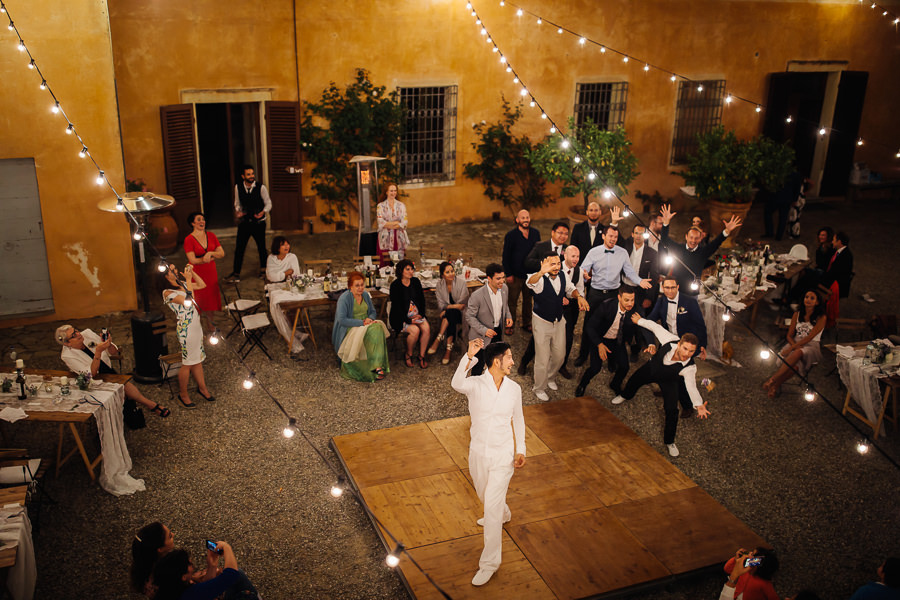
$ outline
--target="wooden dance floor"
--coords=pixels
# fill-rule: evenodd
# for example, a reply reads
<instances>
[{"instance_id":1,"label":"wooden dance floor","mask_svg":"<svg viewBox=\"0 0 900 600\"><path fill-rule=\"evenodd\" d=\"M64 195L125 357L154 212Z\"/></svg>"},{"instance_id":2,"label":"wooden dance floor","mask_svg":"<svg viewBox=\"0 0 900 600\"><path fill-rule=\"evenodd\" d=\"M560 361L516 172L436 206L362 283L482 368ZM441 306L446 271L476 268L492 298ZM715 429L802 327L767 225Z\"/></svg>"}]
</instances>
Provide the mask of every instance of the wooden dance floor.
<instances>
[{"instance_id":1,"label":"wooden dance floor","mask_svg":"<svg viewBox=\"0 0 900 600\"><path fill-rule=\"evenodd\" d=\"M626 590L669 582L675 577L722 563L739 547L766 545L757 535L591 397L525 406L527 465L513 476L507 497L513 519L504 526L502 566L486 586L478 588L471 585L483 544L482 531L475 521L483 515L467 469L469 416L336 437L331 442L367 505L452 598L581 598L620 594ZM404 582L415 598L442 598L406 557L399 566ZM383 541L388 538L376 527Z\"/></svg>"}]
</instances>

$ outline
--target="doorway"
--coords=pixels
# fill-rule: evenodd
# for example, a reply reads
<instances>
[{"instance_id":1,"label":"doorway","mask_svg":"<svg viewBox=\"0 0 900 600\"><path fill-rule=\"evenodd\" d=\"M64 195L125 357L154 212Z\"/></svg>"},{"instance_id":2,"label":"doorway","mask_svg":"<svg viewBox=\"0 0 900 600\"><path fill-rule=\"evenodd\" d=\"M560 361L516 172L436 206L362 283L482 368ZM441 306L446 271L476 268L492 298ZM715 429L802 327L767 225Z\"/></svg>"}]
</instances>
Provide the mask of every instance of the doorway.
<instances>
[{"instance_id":1,"label":"doorway","mask_svg":"<svg viewBox=\"0 0 900 600\"><path fill-rule=\"evenodd\" d=\"M255 102L237 103L204 103L195 105L200 174L200 185L207 225L211 229L234 227L234 185L240 181L243 165L251 165L256 169L257 181L261 180L261 148L259 103Z\"/></svg>"}]
</instances>

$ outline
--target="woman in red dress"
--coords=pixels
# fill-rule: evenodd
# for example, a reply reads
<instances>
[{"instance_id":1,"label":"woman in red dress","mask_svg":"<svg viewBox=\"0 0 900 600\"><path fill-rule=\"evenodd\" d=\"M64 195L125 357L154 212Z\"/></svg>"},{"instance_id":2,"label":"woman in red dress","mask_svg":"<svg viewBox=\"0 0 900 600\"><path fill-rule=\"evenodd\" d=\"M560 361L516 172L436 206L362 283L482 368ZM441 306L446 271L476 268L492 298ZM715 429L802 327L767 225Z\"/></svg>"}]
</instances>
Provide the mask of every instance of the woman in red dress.
<instances>
[{"instance_id":1,"label":"woman in red dress","mask_svg":"<svg viewBox=\"0 0 900 600\"><path fill-rule=\"evenodd\" d=\"M214 260L224 258L225 252L214 233L206 231L205 215L199 212L192 212L188 218L188 223L193 227L193 231L184 239L184 250L188 260L193 267L194 273L200 277L207 286L202 289L195 290L194 298L200 311L218 311L222 309L217 270Z\"/></svg>"}]
</instances>

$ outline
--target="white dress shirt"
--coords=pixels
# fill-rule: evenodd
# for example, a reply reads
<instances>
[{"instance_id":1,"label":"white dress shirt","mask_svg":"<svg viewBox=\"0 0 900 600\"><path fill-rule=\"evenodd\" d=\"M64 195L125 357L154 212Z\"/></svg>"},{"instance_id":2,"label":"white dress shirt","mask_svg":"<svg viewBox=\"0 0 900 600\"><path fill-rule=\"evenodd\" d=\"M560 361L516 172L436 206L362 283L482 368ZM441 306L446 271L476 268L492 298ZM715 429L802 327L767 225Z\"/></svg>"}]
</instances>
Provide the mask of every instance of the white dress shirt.
<instances>
[{"instance_id":1,"label":"white dress shirt","mask_svg":"<svg viewBox=\"0 0 900 600\"><path fill-rule=\"evenodd\" d=\"M61 358L68 368L75 373L82 373L91 372L92 360L83 350L73 348L63 345L61 353ZM88 328L81 331L85 346L93 352L95 347L101 343L101 337ZM107 366L111 368L111 364L108 352L104 350L101 355L101 359Z\"/></svg>"},{"instance_id":2,"label":"white dress shirt","mask_svg":"<svg viewBox=\"0 0 900 600\"><path fill-rule=\"evenodd\" d=\"M622 325L622 319L625 313L619 308L617 311L617 315L613 323L604 335L603 337L606 339L616 340L619 330Z\"/></svg>"},{"instance_id":3,"label":"white dress shirt","mask_svg":"<svg viewBox=\"0 0 900 600\"><path fill-rule=\"evenodd\" d=\"M495 293L488 284L487 290L491 303L493 318L492 327L497 328L500 324L503 312L502 297L502 293L501 295L502 288L499 288Z\"/></svg>"},{"instance_id":4,"label":"white dress shirt","mask_svg":"<svg viewBox=\"0 0 900 600\"><path fill-rule=\"evenodd\" d=\"M480 376L467 376L468 355L464 353L450 383L453 389L467 396L469 411L471 417L470 440L469 451L484 456L492 456L508 454L514 450L515 454L525 454L525 428L520 385L504 376L499 390L487 368ZM476 364L478 359L473 357L469 369Z\"/></svg>"},{"instance_id":5,"label":"white dress shirt","mask_svg":"<svg viewBox=\"0 0 900 600\"><path fill-rule=\"evenodd\" d=\"M575 276L575 272L578 267L568 267L564 262L561 267L561 271L565 274L567 281L571 282ZM575 285L575 289L578 291L579 295L583 297L585 296L584 289L584 277L579 277L578 281Z\"/></svg>"},{"instance_id":6,"label":"white dress shirt","mask_svg":"<svg viewBox=\"0 0 900 600\"><path fill-rule=\"evenodd\" d=\"M667 328L669 332L677 335L677 311L680 292L677 292L673 300L669 300L667 296L662 296L667 302L667 315L666 320L667 324Z\"/></svg>"},{"instance_id":7,"label":"white dress shirt","mask_svg":"<svg viewBox=\"0 0 900 600\"><path fill-rule=\"evenodd\" d=\"M630 260L631 264L635 271L639 272L640 267L644 249L645 245L642 244L639 248L634 248L630 255Z\"/></svg>"},{"instance_id":8,"label":"white dress shirt","mask_svg":"<svg viewBox=\"0 0 900 600\"><path fill-rule=\"evenodd\" d=\"M695 408L700 406L704 403L696 386L696 375L697 369L695 363L683 368L679 373L683 379L692 404ZM661 344L665 344L669 342L678 342L680 338L667 330L660 325L646 319L641 318L637 324L649 330L655 334ZM686 366L688 361L678 361L674 360L674 356L677 346L673 346L671 350L664 356L663 365L672 365L678 363Z\"/></svg>"},{"instance_id":9,"label":"white dress shirt","mask_svg":"<svg viewBox=\"0 0 900 600\"><path fill-rule=\"evenodd\" d=\"M535 284L527 283L534 274L530 274L526 282L527 287L533 290L534 294L538 294L543 293L545 276L540 277ZM553 277L547 274L547 278L549 278L552 286L556 294L559 294L561 287L561 281L559 276ZM566 286L565 295L571 298L573 293L577 288L567 276L566 279Z\"/></svg>"}]
</instances>

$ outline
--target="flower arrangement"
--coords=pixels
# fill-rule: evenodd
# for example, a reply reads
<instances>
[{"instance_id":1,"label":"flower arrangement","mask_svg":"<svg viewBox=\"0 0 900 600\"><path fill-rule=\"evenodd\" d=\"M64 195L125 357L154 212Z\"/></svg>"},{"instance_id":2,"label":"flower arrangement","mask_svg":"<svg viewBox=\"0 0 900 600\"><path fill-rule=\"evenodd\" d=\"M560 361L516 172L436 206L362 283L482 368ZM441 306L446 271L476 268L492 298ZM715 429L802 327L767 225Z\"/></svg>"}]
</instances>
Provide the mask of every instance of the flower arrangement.
<instances>
[{"instance_id":1,"label":"flower arrangement","mask_svg":"<svg viewBox=\"0 0 900 600\"><path fill-rule=\"evenodd\" d=\"M90 383L92 379L92 374L89 372L80 372L77 376L76 382L78 389L83 391L89 389Z\"/></svg>"},{"instance_id":2,"label":"flower arrangement","mask_svg":"<svg viewBox=\"0 0 900 600\"><path fill-rule=\"evenodd\" d=\"M307 274L303 274L296 276L290 276L290 287L295 288L299 292L305 292L306 288L310 286L314 283L315 279Z\"/></svg>"}]
</instances>

